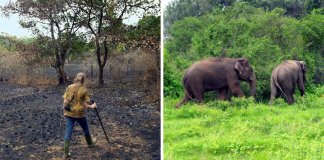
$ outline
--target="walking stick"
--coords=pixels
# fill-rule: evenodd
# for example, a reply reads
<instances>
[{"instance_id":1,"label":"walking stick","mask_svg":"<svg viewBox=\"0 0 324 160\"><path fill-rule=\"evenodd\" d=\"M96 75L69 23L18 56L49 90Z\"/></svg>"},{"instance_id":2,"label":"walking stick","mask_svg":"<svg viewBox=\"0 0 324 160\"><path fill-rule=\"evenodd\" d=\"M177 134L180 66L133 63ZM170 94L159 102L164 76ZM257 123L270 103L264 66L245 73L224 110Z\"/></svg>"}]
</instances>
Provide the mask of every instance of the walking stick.
<instances>
[{"instance_id":1,"label":"walking stick","mask_svg":"<svg viewBox=\"0 0 324 160\"><path fill-rule=\"evenodd\" d=\"M103 130L108 143L109 143L109 140L104 128L102 123L101 119L97 110L97 108L94 108L98 118L101 126ZM94 102L94 100L91 100L92 105Z\"/></svg>"}]
</instances>

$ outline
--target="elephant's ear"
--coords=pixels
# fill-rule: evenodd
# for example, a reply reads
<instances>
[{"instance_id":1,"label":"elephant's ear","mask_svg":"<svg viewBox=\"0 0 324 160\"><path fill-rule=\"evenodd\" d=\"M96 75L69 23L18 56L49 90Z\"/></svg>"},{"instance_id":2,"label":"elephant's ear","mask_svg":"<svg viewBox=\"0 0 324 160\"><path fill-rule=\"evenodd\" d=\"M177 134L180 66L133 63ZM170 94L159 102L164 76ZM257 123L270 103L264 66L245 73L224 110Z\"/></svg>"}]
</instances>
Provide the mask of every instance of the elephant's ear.
<instances>
[{"instance_id":1,"label":"elephant's ear","mask_svg":"<svg viewBox=\"0 0 324 160\"><path fill-rule=\"evenodd\" d=\"M305 73L306 70L306 62L304 61L299 61L299 64L301 68Z\"/></svg>"},{"instance_id":2,"label":"elephant's ear","mask_svg":"<svg viewBox=\"0 0 324 160\"><path fill-rule=\"evenodd\" d=\"M244 66L243 68L244 64L248 61L245 59L238 59L235 64L234 68L238 71L239 71L240 76L241 75L243 71Z\"/></svg>"}]
</instances>

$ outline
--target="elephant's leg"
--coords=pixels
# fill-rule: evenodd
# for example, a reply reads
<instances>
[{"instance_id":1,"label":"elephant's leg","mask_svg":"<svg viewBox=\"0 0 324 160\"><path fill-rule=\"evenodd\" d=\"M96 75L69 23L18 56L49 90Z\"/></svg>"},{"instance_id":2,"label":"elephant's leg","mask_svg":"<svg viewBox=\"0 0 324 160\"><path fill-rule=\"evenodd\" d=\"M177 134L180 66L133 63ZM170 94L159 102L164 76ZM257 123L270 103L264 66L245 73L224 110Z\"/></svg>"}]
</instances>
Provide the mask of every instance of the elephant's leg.
<instances>
[{"instance_id":1,"label":"elephant's leg","mask_svg":"<svg viewBox=\"0 0 324 160\"><path fill-rule=\"evenodd\" d=\"M284 94L289 105L293 104L294 100L293 99L293 94L295 86L294 84L290 83L285 83L282 87Z\"/></svg>"},{"instance_id":2,"label":"elephant's leg","mask_svg":"<svg viewBox=\"0 0 324 160\"><path fill-rule=\"evenodd\" d=\"M223 87L219 89L219 100L226 100L228 92L228 86L224 87Z\"/></svg>"},{"instance_id":3,"label":"elephant's leg","mask_svg":"<svg viewBox=\"0 0 324 160\"><path fill-rule=\"evenodd\" d=\"M203 85L202 83L199 85L193 86L192 89L193 94L196 99L198 103L203 103L204 101L204 94L205 90Z\"/></svg>"},{"instance_id":4,"label":"elephant's leg","mask_svg":"<svg viewBox=\"0 0 324 160\"><path fill-rule=\"evenodd\" d=\"M303 76L302 74L304 73L300 73L298 78L298 82L296 83L298 83L298 87L301 94L301 96L303 96L305 92L304 89L305 91Z\"/></svg>"},{"instance_id":5,"label":"elephant's leg","mask_svg":"<svg viewBox=\"0 0 324 160\"><path fill-rule=\"evenodd\" d=\"M271 94L270 101L270 105L272 105L272 103L274 100L277 94L277 88L273 89L271 89Z\"/></svg>"},{"instance_id":6,"label":"elephant's leg","mask_svg":"<svg viewBox=\"0 0 324 160\"><path fill-rule=\"evenodd\" d=\"M289 105L293 104L293 98L292 94L286 94L286 99Z\"/></svg>"},{"instance_id":7,"label":"elephant's leg","mask_svg":"<svg viewBox=\"0 0 324 160\"><path fill-rule=\"evenodd\" d=\"M185 94L184 92L185 96L182 100L182 101L177 104L176 107L176 108L180 108L181 106L185 104L191 100L195 98L193 92L192 93L190 85L186 85L185 90Z\"/></svg>"},{"instance_id":8,"label":"elephant's leg","mask_svg":"<svg viewBox=\"0 0 324 160\"><path fill-rule=\"evenodd\" d=\"M177 104L176 107L177 108L179 108L183 105L190 101L190 99L186 94L182 101Z\"/></svg>"},{"instance_id":9,"label":"elephant's leg","mask_svg":"<svg viewBox=\"0 0 324 160\"><path fill-rule=\"evenodd\" d=\"M287 102L289 105L293 104L293 95L292 97L293 93L291 92L294 92L290 89L289 88L288 86L287 86L283 88L283 91L285 95Z\"/></svg>"},{"instance_id":10,"label":"elephant's leg","mask_svg":"<svg viewBox=\"0 0 324 160\"><path fill-rule=\"evenodd\" d=\"M271 80L271 86L270 84L271 90L270 105L272 105L272 103L275 98L277 94L277 89L278 89L274 82Z\"/></svg>"},{"instance_id":11,"label":"elephant's leg","mask_svg":"<svg viewBox=\"0 0 324 160\"><path fill-rule=\"evenodd\" d=\"M244 95L244 94L240 86L239 82L235 83L231 83L229 84L229 88L230 88L234 96L239 97L243 97Z\"/></svg>"},{"instance_id":12,"label":"elephant's leg","mask_svg":"<svg viewBox=\"0 0 324 160\"><path fill-rule=\"evenodd\" d=\"M195 94L196 99L199 104L203 104L204 102L204 92L203 92L201 93L200 93L196 95Z\"/></svg>"}]
</instances>

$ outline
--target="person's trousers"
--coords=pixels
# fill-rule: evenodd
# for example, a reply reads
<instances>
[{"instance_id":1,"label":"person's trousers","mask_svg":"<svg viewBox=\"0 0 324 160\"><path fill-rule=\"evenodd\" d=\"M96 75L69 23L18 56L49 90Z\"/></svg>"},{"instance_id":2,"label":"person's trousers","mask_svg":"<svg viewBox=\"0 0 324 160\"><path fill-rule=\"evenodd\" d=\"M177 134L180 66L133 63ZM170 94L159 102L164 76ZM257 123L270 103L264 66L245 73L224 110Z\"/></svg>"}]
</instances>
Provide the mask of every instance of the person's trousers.
<instances>
[{"instance_id":1,"label":"person's trousers","mask_svg":"<svg viewBox=\"0 0 324 160\"><path fill-rule=\"evenodd\" d=\"M72 134L74 126L74 123L76 122L80 123L79 124L82 128L84 132L85 136L90 136L90 132L88 127L87 122L85 117L81 118L76 118L65 116L66 118L66 130L64 138L65 141L70 141L71 139Z\"/></svg>"}]
</instances>

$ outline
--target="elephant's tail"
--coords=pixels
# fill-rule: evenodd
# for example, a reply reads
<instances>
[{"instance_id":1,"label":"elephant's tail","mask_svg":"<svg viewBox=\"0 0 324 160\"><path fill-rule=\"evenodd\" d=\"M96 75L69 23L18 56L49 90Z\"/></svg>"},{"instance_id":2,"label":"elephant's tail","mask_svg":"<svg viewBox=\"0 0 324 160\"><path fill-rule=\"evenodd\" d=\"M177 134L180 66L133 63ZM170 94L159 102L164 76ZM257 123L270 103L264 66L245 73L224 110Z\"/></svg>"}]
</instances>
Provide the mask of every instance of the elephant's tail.
<instances>
[{"instance_id":1,"label":"elephant's tail","mask_svg":"<svg viewBox=\"0 0 324 160\"><path fill-rule=\"evenodd\" d=\"M189 99L193 99L188 92L187 87L189 87L185 84L187 84L186 81L187 80L186 76L187 70L183 79L183 83L185 94L185 96L189 97Z\"/></svg>"},{"instance_id":2,"label":"elephant's tail","mask_svg":"<svg viewBox=\"0 0 324 160\"><path fill-rule=\"evenodd\" d=\"M275 75L272 77L274 84L275 82L275 86L279 88L279 89L284 95L286 98L286 95L278 83L277 76L279 75Z\"/></svg>"}]
</instances>

